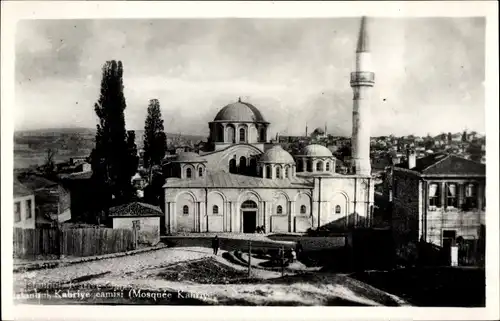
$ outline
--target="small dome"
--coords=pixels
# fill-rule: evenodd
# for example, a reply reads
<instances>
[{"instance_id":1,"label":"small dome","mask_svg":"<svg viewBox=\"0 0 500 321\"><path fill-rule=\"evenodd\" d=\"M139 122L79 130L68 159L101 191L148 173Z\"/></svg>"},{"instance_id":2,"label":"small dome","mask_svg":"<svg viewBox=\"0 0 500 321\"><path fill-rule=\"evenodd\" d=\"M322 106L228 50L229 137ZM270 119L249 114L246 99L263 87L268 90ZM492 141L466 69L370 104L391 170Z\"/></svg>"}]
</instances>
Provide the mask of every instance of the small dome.
<instances>
[{"instance_id":1,"label":"small dome","mask_svg":"<svg viewBox=\"0 0 500 321\"><path fill-rule=\"evenodd\" d=\"M180 162L204 162L204 159L201 158L199 154L192 152L181 152L183 153L179 153L176 158L175 161Z\"/></svg>"},{"instance_id":2,"label":"small dome","mask_svg":"<svg viewBox=\"0 0 500 321\"><path fill-rule=\"evenodd\" d=\"M302 151L301 156L314 157L333 157L332 153L329 149L324 146L315 144L313 144L305 147Z\"/></svg>"},{"instance_id":3,"label":"small dome","mask_svg":"<svg viewBox=\"0 0 500 321\"><path fill-rule=\"evenodd\" d=\"M260 159L260 162L273 163L286 164L295 163L295 162L292 156L279 145L276 145L265 152Z\"/></svg>"},{"instance_id":4,"label":"small dome","mask_svg":"<svg viewBox=\"0 0 500 321\"><path fill-rule=\"evenodd\" d=\"M232 103L222 108L215 117L214 121L233 121L256 122L265 122L264 118L258 109L254 106L248 103L240 101Z\"/></svg>"}]
</instances>

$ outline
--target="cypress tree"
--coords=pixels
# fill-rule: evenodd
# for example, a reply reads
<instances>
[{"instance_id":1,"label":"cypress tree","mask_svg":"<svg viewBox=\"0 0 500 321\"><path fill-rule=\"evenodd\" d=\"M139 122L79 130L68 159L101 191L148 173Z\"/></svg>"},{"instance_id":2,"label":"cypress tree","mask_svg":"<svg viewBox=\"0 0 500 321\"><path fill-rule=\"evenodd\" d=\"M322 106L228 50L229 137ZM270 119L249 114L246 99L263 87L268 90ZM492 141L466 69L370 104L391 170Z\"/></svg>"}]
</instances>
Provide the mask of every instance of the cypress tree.
<instances>
[{"instance_id":1,"label":"cypress tree","mask_svg":"<svg viewBox=\"0 0 500 321\"><path fill-rule=\"evenodd\" d=\"M166 136L164 132L164 122L161 113L159 99L150 99L148 107L148 113L145 121L144 142L144 161L145 167L149 167L151 169L153 165L159 165L164 157L166 150Z\"/></svg>"},{"instance_id":2,"label":"cypress tree","mask_svg":"<svg viewBox=\"0 0 500 321\"><path fill-rule=\"evenodd\" d=\"M130 151L127 142L127 133L125 127L124 111L126 107L126 103L123 91L123 66L121 62L112 60L105 63L102 69L102 76L100 96L94 107L95 112L99 119L95 141L95 147L92 152L91 157L91 161L93 172L93 179L100 196L97 204L98 209L107 213L107 210L110 206L126 202L130 199L133 193L131 181L132 176Z\"/></svg>"}]
</instances>

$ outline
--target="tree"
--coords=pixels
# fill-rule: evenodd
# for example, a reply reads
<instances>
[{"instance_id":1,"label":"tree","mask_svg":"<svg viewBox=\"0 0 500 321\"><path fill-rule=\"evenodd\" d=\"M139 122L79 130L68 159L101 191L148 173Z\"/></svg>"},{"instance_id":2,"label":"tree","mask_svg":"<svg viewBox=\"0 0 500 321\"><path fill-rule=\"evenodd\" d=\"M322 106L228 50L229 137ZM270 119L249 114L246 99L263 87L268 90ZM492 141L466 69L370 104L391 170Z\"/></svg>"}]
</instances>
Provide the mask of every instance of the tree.
<instances>
[{"instance_id":1,"label":"tree","mask_svg":"<svg viewBox=\"0 0 500 321\"><path fill-rule=\"evenodd\" d=\"M135 131L131 130L127 131L127 144L128 156L131 160L127 163L130 165L129 171L130 170L129 174L132 176L136 174L138 167L139 163L139 159L138 155L137 146L135 142L136 134L135 136Z\"/></svg>"},{"instance_id":2,"label":"tree","mask_svg":"<svg viewBox=\"0 0 500 321\"><path fill-rule=\"evenodd\" d=\"M54 160L54 157L56 153L54 149L49 148L48 150L47 148L47 153L44 165L43 164L42 171L44 176L50 179L54 179L56 175L56 168Z\"/></svg>"},{"instance_id":3,"label":"tree","mask_svg":"<svg viewBox=\"0 0 500 321\"><path fill-rule=\"evenodd\" d=\"M123 91L123 66L121 62L112 60L105 63L102 69L102 75L100 96L94 107L94 109L99 119L95 141L95 147L92 151L91 156L91 162L93 173L93 179L96 187L99 191L100 198L97 202L97 209L106 213L108 209L113 203L118 204L127 202L133 196L133 190L131 182L131 171L133 159L130 157L125 124L124 111L126 107L126 103Z\"/></svg>"},{"instance_id":4,"label":"tree","mask_svg":"<svg viewBox=\"0 0 500 321\"><path fill-rule=\"evenodd\" d=\"M448 143L451 143L452 139L452 135L451 132L448 132L447 137Z\"/></svg>"},{"instance_id":5,"label":"tree","mask_svg":"<svg viewBox=\"0 0 500 321\"><path fill-rule=\"evenodd\" d=\"M144 144L144 162L145 166L150 168L154 165L159 165L164 157L166 150L166 136L164 132L164 122L162 118L159 101L156 99L150 99L148 107L148 114L145 121Z\"/></svg>"},{"instance_id":6,"label":"tree","mask_svg":"<svg viewBox=\"0 0 500 321\"><path fill-rule=\"evenodd\" d=\"M461 137L462 142L467 142L467 133L464 129L464 131L462 135L462 139Z\"/></svg>"}]
</instances>

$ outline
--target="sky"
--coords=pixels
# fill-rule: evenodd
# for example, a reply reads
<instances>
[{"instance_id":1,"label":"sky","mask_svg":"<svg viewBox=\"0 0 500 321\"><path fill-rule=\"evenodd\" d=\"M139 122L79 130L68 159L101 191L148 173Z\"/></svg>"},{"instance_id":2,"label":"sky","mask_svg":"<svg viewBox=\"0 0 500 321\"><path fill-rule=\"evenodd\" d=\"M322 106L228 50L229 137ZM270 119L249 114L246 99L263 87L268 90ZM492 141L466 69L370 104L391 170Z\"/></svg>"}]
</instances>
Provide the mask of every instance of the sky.
<instances>
[{"instance_id":1,"label":"sky","mask_svg":"<svg viewBox=\"0 0 500 321\"><path fill-rule=\"evenodd\" d=\"M127 104L125 115L127 129L143 129L149 99L159 99L167 133L208 135L208 124L222 107L241 98L257 107L271 124L270 135L303 135L307 123L310 133L314 128L327 126L328 134L351 136L352 124L352 90L349 83L350 72L354 69L356 44L360 18L315 18L311 19L224 19L76 20L24 20L17 23L16 40L15 130L21 130L64 127L96 128L97 120L93 107L99 96L102 67L107 60L122 60L124 68L124 92ZM373 65L376 82L372 92L371 117L371 135L421 135L470 130L485 132L485 18L370 18L368 24Z\"/></svg>"}]
</instances>

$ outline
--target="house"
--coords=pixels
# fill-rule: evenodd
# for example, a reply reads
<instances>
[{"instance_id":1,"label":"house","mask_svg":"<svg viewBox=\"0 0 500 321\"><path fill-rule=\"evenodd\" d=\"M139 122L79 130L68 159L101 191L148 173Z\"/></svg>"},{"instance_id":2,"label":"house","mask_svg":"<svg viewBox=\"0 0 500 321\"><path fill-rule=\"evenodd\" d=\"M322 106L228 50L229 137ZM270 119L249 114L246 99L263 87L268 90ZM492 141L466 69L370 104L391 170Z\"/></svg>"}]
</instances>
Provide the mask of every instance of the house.
<instances>
[{"instance_id":1,"label":"house","mask_svg":"<svg viewBox=\"0 0 500 321\"><path fill-rule=\"evenodd\" d=\"M99 192L92 179L93 172L91 170L86 172L81 172L59 175L60 182L64 187L65 189L69 190L71 196L70 201L71 221L74 222L93 224L97 223L96 218L96 208L94 200L96 200Z\"/></svg>"},{"instance_id":2,"label":"house","mask_svg":"<svg viewBox=\"0 0 500 321\"><path fill-rule=\"evenodd\" d=\"M400 246L405 246L411 243L415 244L420 240L438 247L445 251L450 251L450 246L459 240L474 242L479 240L482 236L481 230L485 223L485 165L453 155L438 153L432 154L420 159L416 159L414 153L410 151L406 162L397 165L393 168L392 179L392 191L393 207L391 221L396 242Z\"/></svg>"},{"instance_id":3,"label":"house","mask_svg":"<svg viewBox=\"0 0 500 321\"><path fill-rule=\"evenodd\" d=\"M144 203L138 202L131 203L113 207L109 209L109 216L112 220L112 225L113 229L132 229L136 228L138 235L138 243L153 245L156 245L160 240L160 219L164 214L159 207Z\"/></svg>"},{"instance_id":4,"label":"house","mask_svg":"<svg viewBox=\"0 0 500 321\"><path fill-rule=\"evenodd\" d=\"M14 227L17 228L33 229L36 228L35 201L35 195L33 191L24 186L16 180L14 180L13 188L14 204Z\"/></svg>"},{"instance_id":5,"label":"house","mask_svg":"<svg viewBox=\"0 0 500 321\"><path fill-rule=\"evenodd\" d=\"M71 198L69 190L62 185L46 178L35 174L19 175L17 178L21 184L34 192L35 198L37 216L37 220L42 220L42 218L48 221L54 221L60 223L67 221L71 219L71 210L70 208Z\"/></svg>"}]
</instances>

